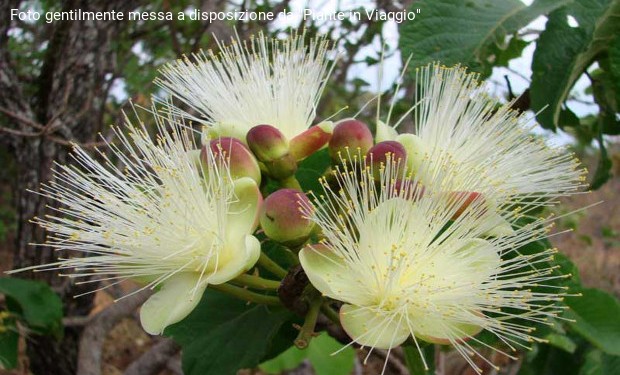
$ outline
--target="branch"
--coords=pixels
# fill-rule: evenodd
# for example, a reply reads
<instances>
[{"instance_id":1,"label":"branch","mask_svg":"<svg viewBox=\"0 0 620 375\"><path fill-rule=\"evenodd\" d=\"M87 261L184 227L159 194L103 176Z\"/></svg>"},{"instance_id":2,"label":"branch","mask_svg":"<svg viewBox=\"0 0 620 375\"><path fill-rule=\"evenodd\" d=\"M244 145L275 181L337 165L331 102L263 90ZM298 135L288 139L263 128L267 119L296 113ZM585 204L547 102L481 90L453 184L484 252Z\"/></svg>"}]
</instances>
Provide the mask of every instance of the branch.
<instances>
[{"instance_id":1,"label":"branch","mask_svg":"<svg viewBox=\"0 0 620 375\"><path fill-rule=\"evenodd\" d=\"M180 349L179 345L171 339L162 339L149 350L132 363L130 365L125 371L123 375L144 375L157 374L160 370L166 366L172 356L174 356Z\"/></svg>"},{"instance_id":2,"label":"branch","mask_svg":"<svg viewBox=\"0 0 620 375\"><path fill-rule=\"evenodd\" d=\"M107 308L92 318L92 321L88 323L82 335L80 340L78 356L77 375L101 375L101 365L102 347L107 334L120 320L132 314L151 294L151 290L146 289L137 293L122 299Z\"/></svg>"}]
</instances>

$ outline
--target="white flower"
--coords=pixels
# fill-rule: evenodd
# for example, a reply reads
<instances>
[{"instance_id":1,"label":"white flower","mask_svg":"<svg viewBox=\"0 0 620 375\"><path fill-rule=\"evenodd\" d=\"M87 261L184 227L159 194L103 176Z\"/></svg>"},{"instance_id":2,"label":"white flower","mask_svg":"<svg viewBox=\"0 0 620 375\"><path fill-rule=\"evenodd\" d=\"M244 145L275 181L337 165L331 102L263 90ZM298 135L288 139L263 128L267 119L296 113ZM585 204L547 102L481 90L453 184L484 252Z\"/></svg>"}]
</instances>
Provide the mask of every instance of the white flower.
<instances>
[{"instance_id":1,"label":"white flower","mask_svg":"<svg viewBox=\"0 0 620 375\"><path fill-rule=\"evenodd\" d=\"M33 220L48 231L47 245L57 249L81 252L84 256L60 260L56 263L35 267L46 269L75 269L67 276L89 278L86 282L133 279L147 283L146 287L162 286L141 308L141 321L145 330L152 334L160 334L166 326L179 321L189 314L198 303L207 284L223 284L254 266L260 254L260 244L252 234L256 227L258 209L262 198L255 182L248 177L232 180L228 171L226 161L211 154L207 162L198 163L198 154L193 141L178 121L157 116L158 131L156 140L151 139L144 124L127 126L128 136L119 128L115 129L120 146L110 144L111 156L100 153L101 163L77 146L73 159L77 165L60 165L55 172L55 181L42 186L41 193L61 204L54 214ZM114 158L122 162L122 168L113 165Z\"/></svg>"},{"instance_id":2,"label":"white flower","mask_svg":"<svg viewBox=\"0 0 620 375\"><path fill-rule=\"evenodd\" d=\"M278 128L289 140L307 130L315 117L317 104L325 85L331 68L326 56L329 52L327 40L319 37L305 44L305 34L294 35L284 40L269 39L261 33L247 42L237 39L227 46L218 42L220 51L217 55L210 50L165 66L161 71L163 78L155 80L158 85L171 93L202 116L197 118L177 109L184 117L206 124L212 134L235 137L245 142L245 136L249 129L260 124L267 124Z\"/></svg>"},{"instance_id":3,"label":"white flower","mask_svg":"<svg viewBox=\"0 0 620 375\"><path fill-rule=\"evenodd\" d=\"M378 140L397 140L407 149L409 166L420 181L432 189L429 182L437 174L453 174L457 190L481 193L500 210L518 205L525 211L537 207L554 203L554 198L579 191L583 186L584 170L578 169L579 161L571 154L560 148L552 148L530 133L535 124L527 125L529 119L510 109L510 103L502 105L485 93L475 74L469 74L461 67L448 68L435 64L416 70L416 81L419 85L415 100L417 106L412 108L414 120L414 134L397 134L395 129L379 122L377 133Z\"/></svg>"},{"instance_id":4,"label":"white flower","mask_svg":"<svg viewBox=\"0 0 620 375\"><path fill-rule=\"evenodd\" d=\"M336 172L330 186L324 181L325 196L312 206L306 205L301 210L321 228L324 238L320 244L307 246L300 251L300 261L312 284L327 297L344 302L340 310L340 319L344 329L355 342L368 347L390 349L402 343L412 336L417 340L453 345L475 369L479 370L469 355L474 352L481 357L472 344L485 345L473 336L482 330L492 332L512 349L534 339L524 321L542 322L562 309L552 304L563 297L552 287L540 291L541 287L558 277L552 269L541 266L555 254L554 248L530 255L521 255L518 247L544 237L547 229L539 222L517 229L512 236L484 238L492 225L485 217L486 206L481 198L474 200L463 213L454 218L466 198L458 199L421 188L420 182L399 174L396 163L388 163L380 173L381 183L374 181L372 167L358 161L349 169ZM434 177L429 183L448 185L452 182L447 177Z\"/></svg>"}]
</instances>

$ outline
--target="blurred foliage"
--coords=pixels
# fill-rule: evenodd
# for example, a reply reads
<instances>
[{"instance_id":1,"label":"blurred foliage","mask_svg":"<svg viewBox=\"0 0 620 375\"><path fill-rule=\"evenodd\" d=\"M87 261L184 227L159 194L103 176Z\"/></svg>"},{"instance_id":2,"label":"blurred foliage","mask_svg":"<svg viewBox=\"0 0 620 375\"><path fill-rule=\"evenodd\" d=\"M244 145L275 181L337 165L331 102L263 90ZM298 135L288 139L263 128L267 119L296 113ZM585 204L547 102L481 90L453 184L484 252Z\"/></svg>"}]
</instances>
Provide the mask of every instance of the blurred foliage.
<instances>
[{"instance_id":1,"label":"blurred foliage","mask_svg":"<svg viewBox=\"0 0 620 375\"><path fill-rule=\"evenodd\" d=\"M17 366L18 346L18 341L20 334L20 330L27 329L29 333L53 335L59 337L62 333L62 303L60 299L47 284L37 281L12 278L0 278L0 294L4 295L6 307L0 307L0 368L13 368Z\"/></svg>"},{"instance_id":2,"label":"blurred foliage","mask_svg":"<svg viewBox=\"0 0 620 375\"><path fill-rule=\"evenodd\" d=\"M421 10L422 18L402 24L400 45L404 56L412 56L412 69L435 60L448 65L461 64L485 77L489 76L495 67L506 66L510 60L520 56L523 50L531 42L531 34L539 33L533 57L531 84L522 94L529 99L515 103L519 110L531 110L537 114L537 120L543 128L574 134L582 150L595 142L599 153L599 162L590 185L595 190L610 178L611 161L606 148L606 136L620 134L620 31L620 0L535 0L528 6L518 0L503 1L481 0L445 0L439 1L421 0L412 6ZM598 115L580 118L566 105L576 82L584 74L591 80L589 91L599 108ZM525 27L541 15L549 18L543 31L529 30Z\"/></svg>"}]
</instances>

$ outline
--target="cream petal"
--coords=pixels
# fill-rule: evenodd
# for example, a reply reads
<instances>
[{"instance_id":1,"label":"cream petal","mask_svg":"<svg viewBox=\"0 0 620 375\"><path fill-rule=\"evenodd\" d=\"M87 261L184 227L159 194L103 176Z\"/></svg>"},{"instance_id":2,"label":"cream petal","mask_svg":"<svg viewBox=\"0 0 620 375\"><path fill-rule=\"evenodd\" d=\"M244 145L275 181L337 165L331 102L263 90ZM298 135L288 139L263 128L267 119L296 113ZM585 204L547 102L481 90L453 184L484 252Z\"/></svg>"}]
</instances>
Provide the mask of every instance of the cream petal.
<instances>
[{"instance_id":1,"label":"cream petal","mask_svg":"<svg viewBox=\"0 0 620 375\"><path fill-rule=\"evenodd\" d=\"M254 180L248 177L243 177L234 181L234 192L236 197L236 201L232 202L229 207L226 222L226 226L225 231L228 242L235 242L246 235L253 233L257 226L259 209L262 202L262 197L259 189Z\"/></svg>"},{"instance_id":2,"label":"cream petal","mask_svg":"<svg viewBox=\"0 0 620 375\"><path fill-rule=\"evenodd\" d=\"M421 138L416 135L412 134L401 134L396 137L396 141L400 143L404 147L407 152L407 166L413 173L417 173L425 162L425 158L431 151ZM428 166L424 168L428 169Z\"/></svg>"},{"instance_id":3,"label":"cream petal","mask_svg":"<svg viewBox=\"0 0 620 375\"><path fill-rule=\"evenodd\" d=\"M215 272L208 276L207 280L209 284L221 284L231 280L252 268L256 263L260 255L261 248L260 241L255 237L251 235L245 235L241 240L227 245L224 250L225 254L221 256L222 261L219 263Z\"/></svg>"},{"instance_id":4,"label":"cream petal","mask_svg":"<svg viewBox=\"0 0 620 375\"><path fill-rule=\"evenodd\" d=\"M245 124L240 124L219 122L208 127L207 133L209 138L232 137L238 139L246 145L246 135L249 129Z\"/></svg>"},{"instance_id":5,"label":"cream petal","mask_svg":"<svg viewBox=\"0 0 620 375\"><path fill-rule=\"evenodd\" d=\"M501 259L499 254L495 248L490 242L483 239L474 238L466 240L457 252L460 259L472 269L474 275L478 280L482 280L487 277L496 273L500 270Z\"/></svg>"},{"instance_id":6,"label":"cream petal","mask_svg":"<svg viewBox=\"0 0 620 375\"><path fill-rule=\"evenodd\" d=\"M485 225L489 225L490 229L486 231L486 235L494 237L498 237L507 236L513 235L515 232L510 223L500 215L498 214L497 209L493 208L486 212L485 215L486 222Z\"/></svg>"},{"instance_id":7,"label":"cream petal","mask_svg":"<svg viewBox=\"0 0 620 375\"><path fill-rule=\"evenodd\" d=\"M344 261L340 258L326 246L321 244L305 246L299 253L299 260L305 272L313 286L323 294L330 297L338 299L336 291L332 288L334 284L333 276L341 274L346 271Z\"/></svg>"},{"instance_id":8,"label":"cream petal","mask_svg":"<svg viewBox=\"0 0 620 375\"><path fill-rule=\"evenodd\" d=\"M381 121L377 121L376 128L376 132L375 139L376 143L387 141L392 141L396 139L398 135L397 131L392 127L388 125Z\"/></svg>"},{"instance_id":9,"label":"cream petal","mask_svg":"<svg viewBox=\"0 0 620 375\"><path fill-rule=\"evenodd\" d=\"M140 312L140 318L142 326L146 332L153 335L160 335L166 327L180 321L188 315L198 304L208 283L201 281L199 273L179 273L168 278L162 285L161 289L152 295L142 306Z\"/></svg>"},{"instance_id":10,"label":"cream petal","mask_svg":"<svg viewBox=\"0 0 620 375\"><path fill-rule=\"evenodd\" d=\"M438 319L434 320L431 318L427 318L416 321L413 321L412 325L414 330L415 337L427 342L444 345L466 340L478 334L482 329L479 325L460 322L442 321Z\"/></svg>"},{"instance_id":11,"label":"cream petal","mask_svg":"<svg viewBox=\"0 0 620 375\"><path fill-rule=\"evenodd\" d=\"M361 345L381 349L389 349L397 346L401 344L409 337L410 333L407 323L401 315L384 313L379 314L366 308L345 304L340 308L340 320L344 330L354 341Z\"/></svg>"}]
</instances>

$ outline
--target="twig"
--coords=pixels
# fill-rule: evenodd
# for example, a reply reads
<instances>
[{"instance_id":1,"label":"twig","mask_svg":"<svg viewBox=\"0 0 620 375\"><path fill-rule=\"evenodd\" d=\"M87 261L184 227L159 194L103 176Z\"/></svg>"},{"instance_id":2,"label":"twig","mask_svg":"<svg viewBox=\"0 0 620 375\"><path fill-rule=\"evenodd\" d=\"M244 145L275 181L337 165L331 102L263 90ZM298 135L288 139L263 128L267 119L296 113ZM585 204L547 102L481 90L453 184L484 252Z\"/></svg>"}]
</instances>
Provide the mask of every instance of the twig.
<instances>
[{"instance_id":1,"label":"twig","mask_svg":"<svg viewBox=\"0 0 620 375\"><path fill-rule=\"evenodd\" d=\"M373 352L384 360L388 362L388 363L393 369L397 371L398 374L405 375L409 375L409 371L407 367L391 352L389 356L387 351L382 349L374 349Z\"/></svg>"},{"instance_id":2,"label":"twig","mask_svg":"<svg viewBox=\"0 0 620 375\"><path fill-rule=\"evenodd\" d=\"M171 339L163 339L156 344L149 350L132 363L130 365L125 371L123 375L149 375L158 373L180 349L179 345Z\"/></svg>"},{"instance_id":3,"label":"twig","mask_svg":"<svg viewBox=\"0 0 620 375\"><path fill-rule=\"evenodd\" d=\"M71 317L66 317L62 319L63 326L66 327L80 327L89 324L93 317L89 316L69 316Z\"/></svg>"},{"instance_id":4,"label":"twig","mask_svg":"<svg viewBox=\"0 0 620 375\"><path fill-rule=\"evenodd\" d=\"M175 375L183 375L181 360L179 356L174 356L168 360L166 364L167 369Z\"/></svg>"},{"instance_id":5,"label":"twig","mask_svg":"<svg viewBox=\"0 0 620 375\"><path fill-rule=\"evenodd\" d=\"M101 360L103 343L108 332L123 318L129 316L151 295L152 290L146 289L137 293L122 299L94 316L85 329L80 339L78 355L77 375L101 375Z\"/></svg>"}]
</instances>

